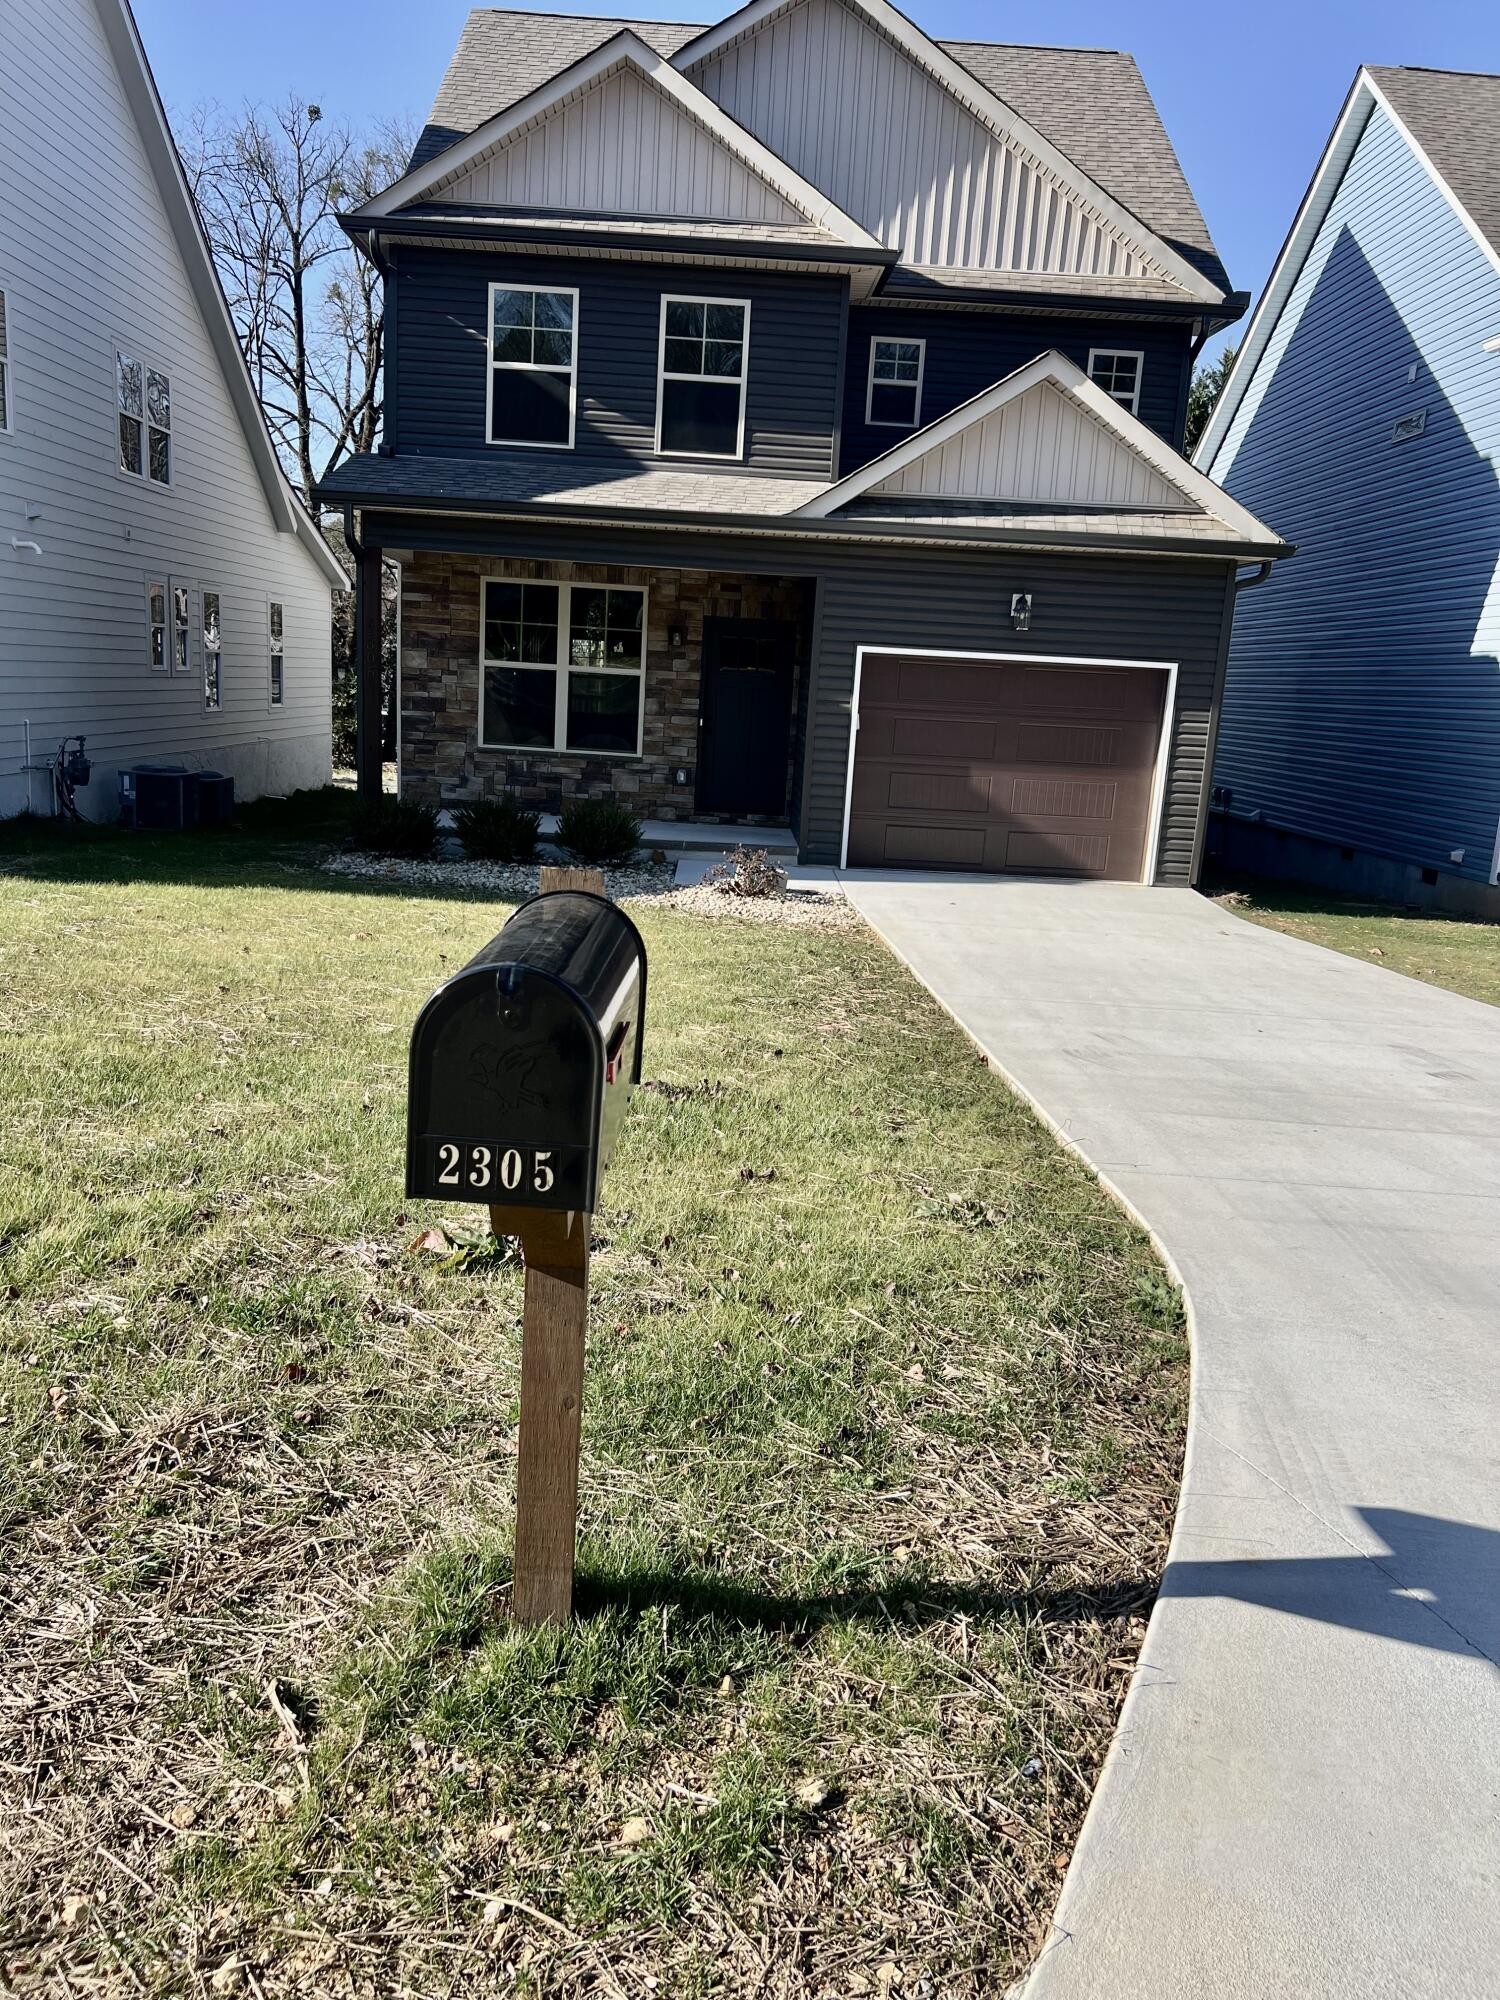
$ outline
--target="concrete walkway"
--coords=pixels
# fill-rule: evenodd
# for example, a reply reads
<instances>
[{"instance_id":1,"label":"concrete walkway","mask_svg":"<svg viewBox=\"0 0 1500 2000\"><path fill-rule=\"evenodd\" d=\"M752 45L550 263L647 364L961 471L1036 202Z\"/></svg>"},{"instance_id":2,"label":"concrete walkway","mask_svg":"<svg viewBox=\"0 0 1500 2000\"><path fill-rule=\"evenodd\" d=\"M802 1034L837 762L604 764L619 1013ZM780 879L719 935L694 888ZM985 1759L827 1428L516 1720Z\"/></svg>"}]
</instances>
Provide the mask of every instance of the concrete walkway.
<instances>
[{"instance_id":1,"label":"concrete walkway","mask_svg":"<svg viewBox=\"0 0 1500 2000\"><path fill-rule=\"evenodd\" d=\"M1500 1011L1255 926L1186 891L853 873L843 879L850 898L1009 1076L1154 1230L1190 1295L1194 1358L1189 1456L1171 1558L1118 1734L1026 2000L1493 2000L1500 1988Z\"/></svg>"}]
</instances>

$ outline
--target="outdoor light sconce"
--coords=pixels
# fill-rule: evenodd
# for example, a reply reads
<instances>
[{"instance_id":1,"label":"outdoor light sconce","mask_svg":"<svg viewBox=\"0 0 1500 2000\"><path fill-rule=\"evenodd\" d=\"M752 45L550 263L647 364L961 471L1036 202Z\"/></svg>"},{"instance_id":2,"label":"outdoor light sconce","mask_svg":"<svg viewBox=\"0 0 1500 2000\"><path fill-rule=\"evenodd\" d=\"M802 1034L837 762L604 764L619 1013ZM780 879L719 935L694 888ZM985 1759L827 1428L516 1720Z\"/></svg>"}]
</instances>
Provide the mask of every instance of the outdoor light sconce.
<instances>
[{"instance_id":1,"label":"outdoor light sconce","mask_svg":"<svg viewBox=\"0 0 1500 2000\"><path fill-rule=\"evenodd\" d=\"M1025 633L1030 629L1032 605L1032 594L1028 592L1017 592L1012 594L1011 605L1011 617L1014 630L1018 633Z\"/></svg>"},{"instance_id":2,"label":"outdoor light sconce","mask_svg":"<svg viewBox=\"0 0 1500 2000\"><path fill-rule=\"evenodd\" d=\"M669 627L668 636L669 649L674 651L682 649L685 644L685 631L681 625L673 625Z\"/></svg>"}]
</instances>

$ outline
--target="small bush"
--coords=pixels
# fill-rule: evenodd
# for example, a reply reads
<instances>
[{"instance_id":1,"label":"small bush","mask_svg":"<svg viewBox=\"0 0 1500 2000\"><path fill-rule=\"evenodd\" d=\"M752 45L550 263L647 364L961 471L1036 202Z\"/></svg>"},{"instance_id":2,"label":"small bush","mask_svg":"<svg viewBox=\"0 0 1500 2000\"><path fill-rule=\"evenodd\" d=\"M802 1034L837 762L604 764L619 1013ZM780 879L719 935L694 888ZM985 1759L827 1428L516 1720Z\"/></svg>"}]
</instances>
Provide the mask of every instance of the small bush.
<instances>
[{"instance_id":1,"label":"small bush","mask_svg":"<svg viewBox=\"0 0 1500 2000\"><path fill-rule=\"evenodd\" d=\"M767 850L752 850L741 846L729 853L724 862L709 871L704 879L720 893L746 898L760 899L780 895L786 887L786 873L772 859Z\"/></svg>"},{"instance_id":2,"label":"small bush","mask_svg":"<svg viewBox=\"0 0 1500 2000\"><path fill-rule=\"evenodd\" d=\"M421 859L430 855L437 835L437 810L428 804L384 798L359 808L352 821L351 836L356 846L374 853L400 858Z\"/></svg>"},{"instance_id":3,"label":"small bush","mask_svg":"<svg viewBox=\"0 0 1500 2000\"><path fill-rule=\"evenodd\" d=\"M526 808L506 795L496 799L482 800L464 806L454 813L456 830L470 858L505 863L530 863L536 858L540 812Z\"/></svg>"},{"instance_id":4,"label":"small bush","mask_svg":"<svg viewBox=\"0 0 1500 2000\"><path fill-rule=\"evenodd\" d=\"M577 799L566 804L559 815L557 839L566 852L579 862L598 866L623 864L634 858L641 839L642 822L622 801L609 797L595 799Z\"/></svg>"}]
</instances>

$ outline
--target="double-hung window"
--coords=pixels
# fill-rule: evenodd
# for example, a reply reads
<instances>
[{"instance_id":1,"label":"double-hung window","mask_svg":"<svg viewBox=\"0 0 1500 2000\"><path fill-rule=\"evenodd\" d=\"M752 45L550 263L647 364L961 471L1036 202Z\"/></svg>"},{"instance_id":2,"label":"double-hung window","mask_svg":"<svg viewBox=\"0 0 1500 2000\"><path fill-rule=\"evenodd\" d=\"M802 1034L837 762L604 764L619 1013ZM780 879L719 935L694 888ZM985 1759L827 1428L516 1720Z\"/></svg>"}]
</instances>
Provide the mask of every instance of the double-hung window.
<instances>
[{"instance_id":1,"label":"double-hung window","mask_svg":"<svg viewBox=\"0 0 1500 2000\"><path fill-rule=\"evenodd\" d=\"M13 385L7 319L7 294L0 288L0 435L9 432L13 426Z\"/></svg>"},{"instance_id":2,"label":"double-hung window","mask_svg":"<svg viewBox=\"0 0 1500 2000\"><path fill-rule=\"evenodd\" d=\"M481 644L482 704L480 738L485 747L602 755L638 755L641 747L647 594L641 589L489 578L484 581Z\"/></svg>"},{"instance_id":3,"label":"double-hung window","mask_svg":"<svg viewBox=\"0 0 1500 2000\"><path fill-rule=\"evenodd\" d=\"M269 701L271 706L281 706L284 702L284 608L280 602L270 600L268 610L269 642Z\"/></svg>"},{"instance_id":4,"label":"double-hung window","mask_svg":"<svg viewBox=\"0 0 1500 2000\"><path fill-rule=\"evenodd\" d=\"M914 428L919 424L925 356L925 340L874 339L871 343L866 419L868 425L880 427Z\"/></svg>"},{"instance_id":5,"label":"double-hung window","mask_svg":"<svg viewBox=\"0 0 1500 2000\"><path fill-rule=\"evenodd\" d=\"M578 292L573 288L559 291L490 285L490 343L489 442L556 449L573 447L576 393Z\"/></svg>"},{"instance_id":6,"label":"double-hung window","mask_svg":"<svg viewBox=\"0 0 1500 2000\"><path fill-rule=\"evenodd\" d=\"M120 470L133 477L148 479L153 484L168 485L171 477L171 390L168 375L121 352L117 352L117 421Z\"/></svg>"},{"instance_id":7,"label":"double-hung window","mask_svg":"<svg viewBox=\"0 0 1500 2000\"><path fill-rule=\"evenodd\" d=\"M699 457L740 458L743 453L750 302L745 300L697 299L667 295L661 302L657 435L658 453Z\"/></svg>"},{"instance_id":8,"label":"double-hung window","mask_svg":"<svg viewBox=\"0 0 1500 2000\"><path fill-rule=\"evenodd\" d=\"M153 578L146 581L146 597L149 665L152 672L163 673L169 672L168 643L168 587L165 578Z\"/></svg>"},{"instance_id":9,"label":"double-hung window","mask_svg":"<svg viewBox=\"0 0 1500 2000\"><path fill-rule=\"evenodd\" d=\"M175 673L186 675L190 669L191 592L187 585L178 583L174 580L171 587L172 639L172 668Z\"/></svg>"},{"instance_id":10,"label":"double-hung window","mask_svg":"<svg viewBox=\"0 0 1500 2000\"><path fill-rule=\"evenodd\" d=\"M220 592L203 589L201 597L201 634L204 706L207 711L218 711L222 706L222 637Z\"/></svg>"},{"instance_id":11,"label":"double-hung window","mask_svg":"<svg viewBox=\"0 0 1500 2000\"><path fill-rule=\"evenodd\" d=\"M1089 354L1088 373L1091 379L1111 397L1136 415L1138 409L1144 358L1141 351L1103 349L1095 348Z\"/></svg>"}]
</instances>

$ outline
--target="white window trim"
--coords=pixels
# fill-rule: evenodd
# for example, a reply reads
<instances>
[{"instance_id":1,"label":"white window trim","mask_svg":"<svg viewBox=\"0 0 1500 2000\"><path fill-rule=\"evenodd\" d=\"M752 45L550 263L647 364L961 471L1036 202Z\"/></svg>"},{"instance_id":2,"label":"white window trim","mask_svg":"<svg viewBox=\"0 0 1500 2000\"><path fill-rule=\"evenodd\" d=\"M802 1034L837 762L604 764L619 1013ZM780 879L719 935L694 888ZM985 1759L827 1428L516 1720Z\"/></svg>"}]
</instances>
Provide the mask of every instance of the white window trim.
<instances>
[{"instance_id":1,"label":"white window trim","mask_svg":"<svg viewBox=\"0 0 1500 2000\"><path fill-rule=\"evenodd\" d=\"M12 435L15 428L15 370L13 354L13 292L8 284L0 284L0 328L4 328L0 341L0 369L4 376L4 415L0 422L0 437Z\"/></svg>"},{"instance_id":2,"label":"white window trim","mask_svg":"<svg viewBox=\"0 0 1500 2000\"><path fill-rule=\"evenodd\" d=\"M199 584L198 613L200 684L204 714L223 714L224 706L223 663L224 657L224 594L218 587ZM207 697L206 674L209 649L207 642L206 600L209 595L216 596L219 605L218 686L219 699L216 706L210 706Z\"/></svg>"},{"instance_id":3,"label":"white window trim","mask_svg":"<svg viewBox=\"0 0 1500 2000\"><path fill-rule=\"evenodd\" d=\"M1095 386L1100 388L1114 401L1134 415L1140 414L1138 407L1144 376L1145 351L1104 347L1090 348L1086 372L1090 380L1094 382L1094 370L1096 359L1107 357L1114 359L1132 358L1136 363L1136 381L1133 396L1129 399L1116 395L1096 382Z\"/></svg>"},{"instance_id":4,"label":"white window trim","mask_svg":"<svg viewBox=\"0 0 1500 2000\"><path fill-rule=\"evenodd\" d=\"M519 450L572 451L575 445L580 328L579 288L539 283L529 280L525 282L490 282L487 292L487 318L485 342L486 369L485 386L486 439L488 444ZM493 435L493 374L498 371L563 374L559 366L511 362L495 362L494 357L494 298L499 291L541 293L570 297L572 304L571 362L569 369L569 403L568 436L565 444L501 438Z\"/></svg>"},{"instance_id":5,"label":"white window trim","mask_svg":"<svg viewBox=\"0 0 1500 2000\"><path fill-rule=\"evenodd\" d=\"M111 379L115 392L113 407L112 448L116 474L134 487L164 492L172 490L176 481L175 421L168 424L168 477L165 482L154 480L150 475L150 424L146 411L147 375L153 371L168 382L169 397L173 395L173 371L126 342L116 340L110 345ZM119 422L122 411L119 400L119 361L122 356L132 360L142 367L142 468L140 472L131 471L121 464ZM171 414L175 420L175 406Z\"/></svg>"},{"instance_id":6,"label":"white window trim","mask_svg":"<svg viewBox=\"0 0 1500 2000\"><path fill-rule=\"evenodd\" d=\"M865 421L867 427L900 429L911 432L921 427L921 412L925 373L925 358L926 338L905 339L899 336L885 336L871 335L868 367ZM894 423L889 420L875 420L872 414L875 378L876 350L881 345L915 345L918 349L918 371L915 384L914 414L911 423ZM882 386L907 387L902 383L887 383Z\"/></svg>"},{"instance_id":7,"label":"white window trim","mask_svg":"<svg viewBox=\"0 0 1500 2000\"><path fill-rule=\"evenodd\" d=\"M688 460L712 460L716 462L738 462L743 460L746 428L752 303L751 299L703 294L663 294L660 299L655 441L655 455ZM739 306L744 311L741 369L738 379L740 394L736 446L732 453L681 452L664 450L662 445L663 387L665 380L705 381L723 384L735 379L723 376L685 375L674 372L669 378L665 369L666 319L668 307L674 303Z\"/></svg>"},{"instance_id":8,"label":"white window trim","mask_svg":"<svg viewBox=\"0 0 1500 2000\"><path fill-rule=\"evenodd\" d=\"M267 679L266 690L268 712L286 709L286 599L274 600L267 595L266 602ZM272 634L271 609L273 603L280 605L282 616L282 635L279 654L282 669L281 696L277 701L274 692L274 677L272 663L276 655Z\"/></svg>"},{"instance_id":9,"label":"white window trim","mask_svg":"<svg viewBox=\"0 0 1500 2000\"><path fill-rule=\"evenodd\" d=\"M172 621L171 580L166 570L145 573L143 579L144 607L147 613L144 628L144 643L145 663L149 673L170 679L172 670L171 651ZM155 621L151 617L151 600L154 589L159 585L163 601L163 625L162 663L158 665L152 660L152 633Z\"/></svg>"},{"instance_id":10,"label":"white window trim","mask_svg":"<svg viewBox=\"0 0 1500 2000\"><path fill-rule=\"evenodd\" d=\"M852 797L860 716L860 697L864 662L867 655L921 659L953 659L991 665L1022 664L1030 667L1136 669L1165 674L1162 720L1155 754L1141 884L1152 885L1156 876L1166 798L1166 782L1174 725L1178 662L1112 657L1047 655L1009 652L976 652L948 649L901 647L869 642L856 645L839 867L847 870Z\"/></svg>"},{"instance_id":11,"label":"white window trim","mask_svg":"<svg viewBox=\"0 0 1500 2000\"><path fill-rule=\"evenodd\" d=\"M477 747L482 750L537 757L557 756L582 759L638 760L643 754L645 691L649 652L649 590L644 586L584 582L578 584L543 578L511 576L499 571L481 575L479 614L479 719ZM566 657L571 623L571 594L575 588L631 590L641 597L642 654L640 670L615 667L573 667ZM485 607L487 587L491 581L511 585L529 585L558 590L558 658L552 662L490 660L485 651ZM639 682L635 751L573 750L566 746L568 676L570 672L606 674ZM557 678L554 708L554 735L552 745L518 744L489 740L486 731L486 668L491 665L555 672Z\"/></svg>"}]
</instances>

